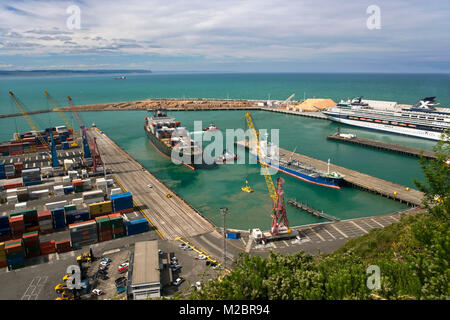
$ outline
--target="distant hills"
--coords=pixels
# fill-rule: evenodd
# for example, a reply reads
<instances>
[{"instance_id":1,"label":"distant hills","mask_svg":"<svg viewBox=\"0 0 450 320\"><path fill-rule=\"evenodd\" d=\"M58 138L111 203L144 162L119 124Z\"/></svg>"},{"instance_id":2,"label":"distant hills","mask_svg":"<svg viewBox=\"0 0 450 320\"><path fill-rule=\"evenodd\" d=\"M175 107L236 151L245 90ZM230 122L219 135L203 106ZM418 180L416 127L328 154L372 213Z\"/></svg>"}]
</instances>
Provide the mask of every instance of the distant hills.
<instances>
[{"instance_id":1,"label":"distant hills","mask_svg":"<svg viewBox=\"0 0 450 320\"><path fill-rule=\"evenodd\" d=\"M113 75L136 74L146 74L153 72L150 70L12 70L8 71L4 70L0 70L0 76L29 76L62 75L99 75L103 74L107 75L109 74Z\"/></svg>"}]
</instances>

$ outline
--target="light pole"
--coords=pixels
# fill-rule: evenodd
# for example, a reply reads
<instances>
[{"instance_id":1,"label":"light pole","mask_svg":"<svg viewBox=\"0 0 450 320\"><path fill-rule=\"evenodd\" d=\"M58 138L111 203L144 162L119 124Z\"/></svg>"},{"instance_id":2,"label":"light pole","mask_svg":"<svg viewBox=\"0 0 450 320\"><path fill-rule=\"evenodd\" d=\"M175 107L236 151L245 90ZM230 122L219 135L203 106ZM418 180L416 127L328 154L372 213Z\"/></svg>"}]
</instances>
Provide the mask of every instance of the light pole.
<instances>
[{"instance_id":1,"label":"light pole","mask_svg":"<svg viewBox=\"0 0 450 320\"><path fill-rule=\"evenodd\" d=\"M226 215L228 210L229 209L225 207L220 209L223 217L223 229L224 247L224 255L223 259L224 263L224 271L226 268L226 223Z\"/></svg>"}]
</instances>

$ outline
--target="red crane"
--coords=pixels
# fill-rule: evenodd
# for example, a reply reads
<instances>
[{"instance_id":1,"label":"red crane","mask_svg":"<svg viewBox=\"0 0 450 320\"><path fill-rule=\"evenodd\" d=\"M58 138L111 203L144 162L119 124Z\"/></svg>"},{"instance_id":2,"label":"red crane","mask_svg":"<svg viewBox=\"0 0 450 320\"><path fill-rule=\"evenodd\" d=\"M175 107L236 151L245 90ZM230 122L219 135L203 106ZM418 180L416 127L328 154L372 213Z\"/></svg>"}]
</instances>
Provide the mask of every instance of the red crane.
<instances>
[{"instance_id":1,"label":"red crane","mask_svg":"<svg viewBox=\"0 0 450 320\"><path fill-rule=\"evenodd\" d=\"M284 197L284 191L281 185L286 181L282 178L280 176L277 180L277 190L276 188L277 198L274 203L274 207L272 217L272 222L271 235L275 235L279 234L281 228L285 233L289 228L289 222L287 217L286 212Z\"/></svg>"}]
</instances>

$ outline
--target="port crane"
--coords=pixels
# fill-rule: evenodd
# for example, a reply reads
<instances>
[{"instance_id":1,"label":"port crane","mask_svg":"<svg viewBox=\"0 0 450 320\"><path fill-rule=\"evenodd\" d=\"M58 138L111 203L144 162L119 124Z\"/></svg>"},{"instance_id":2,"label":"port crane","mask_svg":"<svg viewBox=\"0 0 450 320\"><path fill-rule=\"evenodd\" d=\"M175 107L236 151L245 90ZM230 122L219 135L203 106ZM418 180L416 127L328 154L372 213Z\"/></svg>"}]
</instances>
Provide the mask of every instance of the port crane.
<instances>
[{"instance_id":1,"label":"port crane","mask_svg":"<svg viewBox=\"0 0 450 320\"><path fill-rule=\"evenodd\" d=\"M294 93L290 96L284 101L280 104L280 106L285 105L287 106L285 107L289 107L290 101L295 97L295 93Z\"/></svg>"},{"instance_id":2,"label":"port crane","mask_svg":"<svg viewBox=\"0 0 450 320\"><path fill-rule=\"evenodd\" d=\"M69 129L73 129L72 126L58 106L52 97L48 92L46 89L44 92L48 100L54 108L55 111L57 111L61 118L64 122L65 123L67 128Z\"/></svg>"},{"instance_id":3,"label":"port crane","mask_svg":"<svg viewBox=\"0 0 450 320\"><path fill-rule=\"evenodd\" d=\"M35 132L38 138L42 145L43 146L47 147L48 150L49 146L47 142L42 136L40 132L23 107L17 98L12 91L8 91L11 98L22 114L30 126ZM52 167L59 167L59 162L52 133L51 130L47 130L48 133L51 140L51 151Z\"/></svg>"},{"instance_id":4,"label":"port crane","mask_svg":"<svg viewBox=\"0 0 450 320\"><path fill-rule=\"evenodd\" d=\"M79 125L80 129L82 132L83 148L83 152L84 158L91 158L91 153L86 131L86 129L77 111L76 110L71 97L69 96L67 97L73 113L75 116Z\"/></svg>"},{"instance_id":5,"label":"port crane","mask_svg":"<svg viewBox=\"0 0 450 320\"><path fill-rule=\"evenodd\" d=\"M105 169L103 160L102 159L96 142L96 138L94 137L92 142L89 142L88 136L84 125L78 113L75 109L73 102L70 96L68 96L68 100L74 114L77 120L82 131L83 139L83 148L84 158L90 158L92 154L93 166L93 172L96 173L99 165Z\"/></svg>"},{"instance_id":6,"label":"port crane","mask_svg":"<svg viewBox=\"0 0 450 320\"><path fill-rule=\"evenodd\" d=\"M270 233L271 236L278 236L281 232L289 234L290 233L289 222L286 213L284 197L284 192L282 186L284 179L280 178L277 179L277 187L275 188L274 184L269 171L268 166L264 160L264 154L261 150L260 142L258 137L260 132L255 129L250 112L247 112L245 116L247 125L251 132L255 146L256 152L266 183L270 196L273 200L272 227Z\"/></svg>"}]
</instances>

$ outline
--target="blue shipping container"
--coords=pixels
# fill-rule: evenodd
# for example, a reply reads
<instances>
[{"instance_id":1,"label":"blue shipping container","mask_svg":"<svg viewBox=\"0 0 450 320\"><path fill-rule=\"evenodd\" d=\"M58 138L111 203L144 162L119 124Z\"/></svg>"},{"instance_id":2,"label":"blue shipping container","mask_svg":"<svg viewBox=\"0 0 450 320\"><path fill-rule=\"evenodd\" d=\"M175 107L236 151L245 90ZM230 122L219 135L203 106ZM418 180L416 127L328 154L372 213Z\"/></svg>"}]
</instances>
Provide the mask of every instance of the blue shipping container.
<instances>
[{"instance_id":1,"label":"blue shipping container","mask_svg":"<svg viewBox=\"0 0 450 320\"><path fill-rule=\"evenodd\" d=\"M76 212L68 213L66 216L67 225L68 224L72 224L78 222L87 221L90 219L89 212L87 211L83 212Z\"/></svg>"},{"instance_id":2,"label":"blue shipping container","mask_svg":"<svg viewBox=\"0 0 450 320\"><path fill-rule=\"evenodd\" d=\"M5 236L10 235L10 228L8 227L6 228L1 228L0 231L0 236Z\"/></svg>"},{"instance_id":3,"label":"blue shipping container","mask_svg":"<svg viewBox=\"0 0 450 320\"><path fill-rule=\"evenodd\" d=\"M3 228L8 227L9 229L9 220L8 216L0 216L0 228Z\"/></svg>"},{"instance_id":4,"label":"blue shipping container","mask_svg":"<svg viewBox=\"0 0 450 320\"><path fill-rule=\"evenodd\" d=\"M122 193L109 196L112 203L113 209L114 212L126 209L134 208L132 194L128 192L124 193Z\"/></svg>"},{"instance_id":5,"label":"blue shipping container","mask_svg":"<svg viewBox=\"0 0 450 320\"><path fill-rule=\"evenodd\" d=\"M68 187L64 187L63 190L64 190L64 194L69 194L73 192L74 190L73 191L73 186L66 186Z\"/></svg>"},{"instance_id":6,"label":"blue shipping container","mask_svg":"<svg viewBox=\"0 0 450 320\"><path fill-rule=\"evenodd\" d=\"M231 239L239 239L240 235L241 234L237 233L227 232L226 234L226 238Z\"/></svg>"},{"instance_id":7,"label":"blue shipping container","mask_svg":"<svg viewBox=\"0 0 450 320\"><path fill-rule=\"evenodd\" d=\"M18 258L11 259L7 259L7 263L8 265L12 265L20 263L23 263L24 262L24 258L22 257L16 257Z\"/></svg>"}]
</instances>

